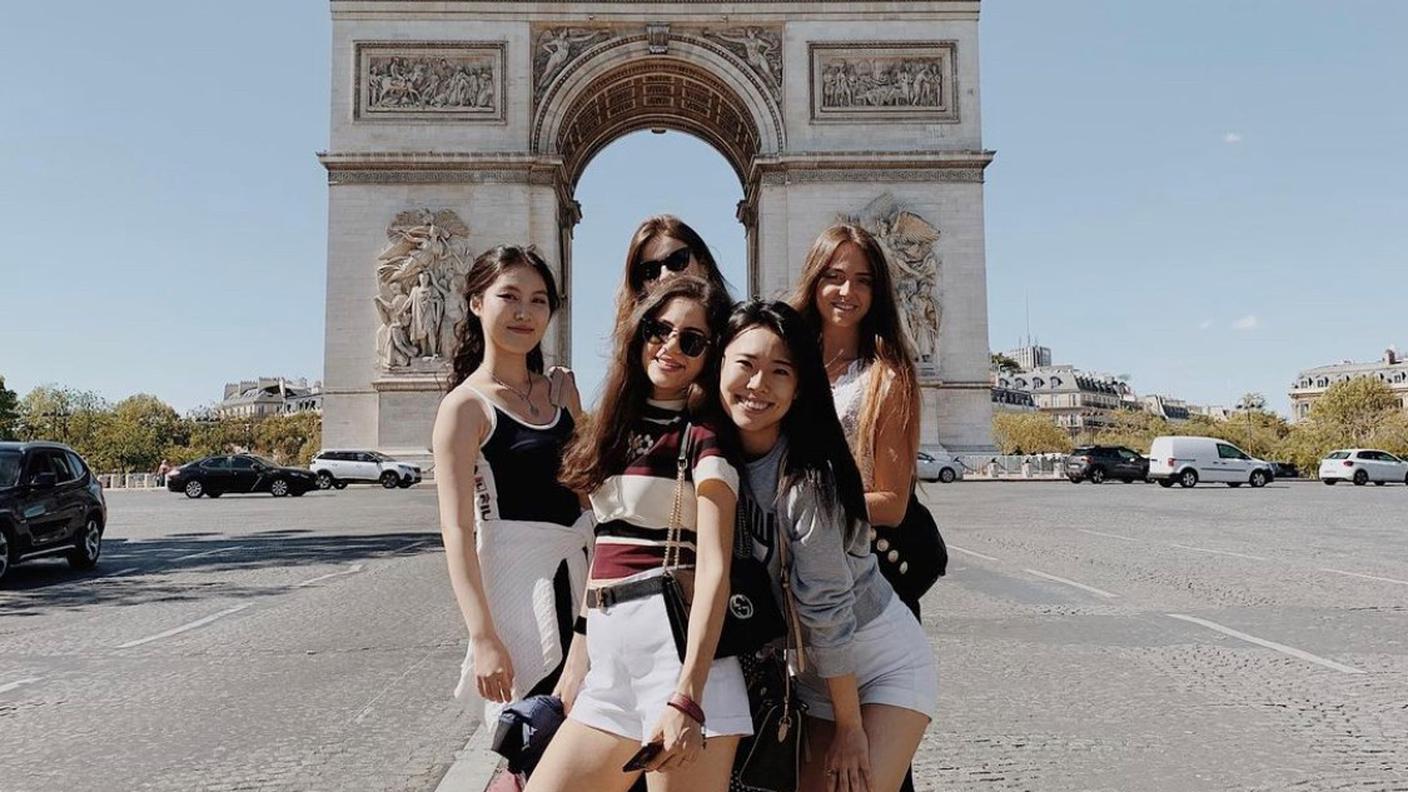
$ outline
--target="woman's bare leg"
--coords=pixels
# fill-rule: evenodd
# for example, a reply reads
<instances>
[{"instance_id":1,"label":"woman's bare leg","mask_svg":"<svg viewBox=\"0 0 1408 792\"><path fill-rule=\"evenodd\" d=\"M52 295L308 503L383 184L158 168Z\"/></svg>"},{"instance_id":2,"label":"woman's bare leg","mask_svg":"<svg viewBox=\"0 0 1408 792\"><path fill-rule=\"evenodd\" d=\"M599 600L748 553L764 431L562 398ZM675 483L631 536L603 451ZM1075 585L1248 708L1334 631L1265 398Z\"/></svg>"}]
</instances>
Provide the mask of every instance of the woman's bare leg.
<instances>
[{"instance_id":1,"label":"woman's bare leg","mask_svg":"<svg viewBox=\"0 0 1408 792\"><path fill-rule=\"evenodd\" d=\"M529 780L525 792L576 792L583 789L604 792L626 792L641 773L624 773L621 769L641 747L638 742L591 727L569 719L559 728Z\"/></svg>"},{"instance_id":2,"label":"woman's bare leg","mask_svg":"<svg viewBox=\"0 0 1408 792\"><path fill-rule=\"evenodd\" d=\"M868 704L861 707L862 721L869 745L872 786L870 792L898 792L925 730L930 722L928 717L912 710L882 704ZM825 760L834 732L834 723L824 719L807 717L807 733L808 748L801 774L799 790L825 792L829 789Z\"/></svg>"},{"instance_id":3,"label":"woman's bare leg","mask_svg":"<svg viewBox=\"0 0 1408 792\"><path fill-rule=\"evenodd\" d=\"M681 769L663 773L646 773L647 786L650 792L726 792L729 785L729 775L733 764L735 753L741 738L736 736L709 737L704 749L693 763ZM584 786L580 789L590 789L593 787Z\"/></svg>"}]
</instances>

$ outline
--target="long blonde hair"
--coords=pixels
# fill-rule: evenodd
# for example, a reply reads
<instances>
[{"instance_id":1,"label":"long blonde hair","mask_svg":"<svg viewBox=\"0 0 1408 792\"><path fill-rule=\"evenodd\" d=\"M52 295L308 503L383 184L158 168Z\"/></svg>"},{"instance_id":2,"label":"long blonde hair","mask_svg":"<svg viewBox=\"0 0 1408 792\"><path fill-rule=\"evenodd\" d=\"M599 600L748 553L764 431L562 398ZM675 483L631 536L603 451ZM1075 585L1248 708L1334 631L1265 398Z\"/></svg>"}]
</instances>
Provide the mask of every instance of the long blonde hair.
<instances>
[{"instance_id":1,"label":"long blonde hair","mask_svg":"<svg viewBox=\"0 0 1408 792\"><path fill-rule=\"evenodd\" d=\"M912 348L901 321L892 272L882 247L873 235L859 225L844 223L831 226L818 236L807 255L798 286L788 303L810 321L820 338L823 320L815 305L820 281L841 245L849 242L857 246L869 263L872 279L872 302L860 325L858 354L871 368L852 449L867 480L873 469L877 428L883 410L886 416L899 420L907 439L906 459L913 466L919 443L918 430L919 407L917 375Z\"/></svg>"}]
</instances>

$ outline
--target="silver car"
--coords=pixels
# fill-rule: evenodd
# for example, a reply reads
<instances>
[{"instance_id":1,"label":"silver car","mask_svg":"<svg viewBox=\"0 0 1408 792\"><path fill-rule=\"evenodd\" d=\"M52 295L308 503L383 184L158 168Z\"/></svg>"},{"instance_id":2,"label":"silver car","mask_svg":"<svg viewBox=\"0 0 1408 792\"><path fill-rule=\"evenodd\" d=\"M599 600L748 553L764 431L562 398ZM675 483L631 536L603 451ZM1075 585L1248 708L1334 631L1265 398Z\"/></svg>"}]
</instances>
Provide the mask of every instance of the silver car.
<instances>
[{"instance_id":1,"label":"silver car","mask_svg":"<svg viewBox=\"0 0 1408 792\"><path fill-rule=\"evenodd\" d=\"M921 481L950 483L963 478L963 466L955 459L945 452L920 450L917 455L916 464L916 475Z\"/></svg>"}]
</instances>

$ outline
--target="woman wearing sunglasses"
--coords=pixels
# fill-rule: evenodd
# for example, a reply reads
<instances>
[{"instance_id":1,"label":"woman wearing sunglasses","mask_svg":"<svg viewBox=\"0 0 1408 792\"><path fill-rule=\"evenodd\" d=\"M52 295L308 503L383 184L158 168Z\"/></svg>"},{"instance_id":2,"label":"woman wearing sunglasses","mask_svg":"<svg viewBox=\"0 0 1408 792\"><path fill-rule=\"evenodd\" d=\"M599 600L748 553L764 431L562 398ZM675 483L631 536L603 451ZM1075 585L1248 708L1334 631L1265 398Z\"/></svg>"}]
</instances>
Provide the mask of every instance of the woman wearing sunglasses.
<instances>
[{"instance_id":1,"label":"woman wearing sunglasses","mask_svg":"<svg viewBox=\"0 0 1408 792\"><path fill-rule=\"evenodd\" d=\"M795 597L806 662L799 677L799 696L807 706L809 750L799 780L798 789L831 792L894 792L900 785L938 702L936 661L926 636L880 572L876 556L869 551L865 493L830 396L830 387L812 327L787 304L754 300L735 308L721 337L720 399L738 432L744 460L741 508L757 557L770 567L776 597ZM790 594L783 588L780 543L786 543Z\"/></svg>"},{"instance_id":2,"label":"woman wearing sunglasses","mask_svg":"<svg viewBox=\"0 0 1408 792\"><path fill-rule=\"evenodd\" d=\"M625 272L616 300L617 312L615 324L619 325L629 317L646 290L677 275L693 275L704 279L721 294L728 295L728 286L702 237L676 216L664 214L647 218L637 228L628 247Z\"/></svg>"},{"instance_id":3,"label":"woman wearing sunglasses","mask_svg":"<svg viewBox=\"0 0 1408 792\"><path fill-rule=\"evenodd\" d=\"M570 377L546 377L540 343L560 302L548 265L530 248L499 246L480 256L469 271L465 290L469 309L453 359L454 386L441 402L433 433L441 527L453 591L471 638L456 695L463 699L483 698L487 722L493 723L502 704L553 689L567 657L558 625L578 612L576 597L586 579L585 551L590 541L589 522L575 493L557 482L557 469L582 407ZM535 592L564 590L543 609L534 608Z\"/></svg>"},{"instance_id":4,"label":"woman wearing sunglasses","mask_svg":"<svg viewBox=\"0 0 1408 792\"><path fill-rule=\"evenodd\" d=\"M625 792L644 772L648 787L657 792L724 792L739 738L753 731L745 686L737 658L714 659L727 599L738 477L706 415L717 415L717 351L712 340L730 310L726 296L701 278L681 276L651 288L616 334L616 347L598 411L586 422L565 456L560 480L574 490L588 493L597 521L593 558L585 595L586 615L573 647L585 641L590 667L574 700L569 692L578 687L565 677L562 687L568 716L529 780L529 792ZM668 553L677 553L681 578L694 578L682 659L666 609L664 568ZM667 541L673 525L678 529L678 542ZM692 390L699 400L692 410L688 404Z\"/></svg>"}]
</instances>

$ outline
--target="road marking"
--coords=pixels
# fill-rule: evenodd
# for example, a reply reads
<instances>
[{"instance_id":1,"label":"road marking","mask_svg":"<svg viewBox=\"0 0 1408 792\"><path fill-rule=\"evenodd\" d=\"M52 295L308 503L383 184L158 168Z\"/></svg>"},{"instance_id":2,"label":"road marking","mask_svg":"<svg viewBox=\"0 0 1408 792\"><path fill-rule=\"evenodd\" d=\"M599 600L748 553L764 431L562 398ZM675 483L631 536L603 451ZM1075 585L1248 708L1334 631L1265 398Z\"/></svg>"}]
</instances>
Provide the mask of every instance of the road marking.
<instances>
[{"instance_id":1,"label":"road marking","mask_svg":"<svg viewBox=\"0 0 1408 792\"><path fill-rule=\"evenodd\" d=\"M1362 670L1333 661L1290 646L1259 638L1201 618L1179 614L1167 614L1169 617L1197 624L1233 637L1338 671L1350 674L1364 674Z\"/></svg>"},{"instance_id":2,"label":"road marking","mask_svg":"<svg viewBox=\"0 0 1408 792\"><path fill-rule=\"evenodd\" d=\"M296 584L295 587L303 587L325 580L335 577L349 575L359 572L364 568L363 564L358 563L353 565L348 569L319 576L313 578Z\"/></svg>"},{"instance_id":3,"label":"road marking","mask_svg":"<svg viewBox=\"0 0 1408 792\"><path fill-rule=\"evenodd\" d=\"M31 677L29 678L24 678L11 682L0 685L0 694L9 692L27 684L43 681L41 677Z\"/></svg>"},{"instance_id":4,"label":"road marking","mask_svg":"<svg viewBox=\"0 0 1408 792\"><path fill-rule=\"evenodd\" d=\"M116 648L121 649L131 648L172 636L203 626L223 617L235 613L252 606L253 603L245 603L227 609L166 631L122 644Z\"/></svg>"},{"instance_id":5,"label":"road marking","mask_svg":"<svg viewBox=\"0 0 1408 792\"><path fill-rule=\"evenodd\" d=\"M180 556L170 559L172 561L182 561L206 557L217 554L246 548L242 545L232 546L219 548Z\"/></svg>"},{"instance_id":6,"label":"road marking","mask_svg":"<svg viewBox=\"0 0 1408 792\"><path fill-rule=\"evenodd\" d=\"M399 548L394 552L404 552L419 546L427 544L429 541L428 539L414 542Z\"/></svg>"},{"instance_id":7,"label":"road marking","mask_svg":"<svg viewBox=\"0 0 1408 792\"><path fill-rule=\"evenodd\" d=\"M1074 581L1031 569L1025 569L1024 571L1030 574L1056 582L1071 586L1102 596L1109 598L1115 598L1119 595L1090 586Z\"/></svg>"},{"instance_id":8,"label":"road marking","mask_svg":"<svg viewBox=\"0 0 1408 792\"><path fill-rule=\"evenodd\" d=\"M139 570L141 567L132 567L124 569L112 573L106 577L115 577Z\"/></svg>"},{"instance_id":9,"label":"road marking","mask_svg":"<svg viewBox=\"0 0 1408 792\"><path fill-rule=\"evenodd\" d=\"M1134 538L1110 533L1109 533L1087 529L1077 529L1080 531L1089 534L1122 540L1122 541L1135 542L1140 541Z\"/></svg>"},{"instance_id":10,"label":"road marking","mask_svg":"<svg viewBox=\"0 0 1408 792\"><path fill-rule=\"evenodd\" d=\"M1353 572L1329 568L1321 568L1321 571L1330 572L1350 576L1367 579L1404 585L1408 585L1408 581Z\"/></svg>"},{"instance_id":11,"label":"road marking","mask_svg":"<svg viewBox=\"0 0 1408 792\"><path fill-rule=\"evenodd\" d=\"M427 652L420 660L413 664L395 679L390 682L364 706L354 718L353 723L361 723L371 712L375 703L379 700L398 683L431 658L433 654L439 651L438 647Z\"/></svg>"},{"instance_id":12,"label":"road marking","mask_svg":"<svg viewBox=\"0 0 1408 792\"><path fill-rule=\"evenodd\" d=\"M1265 557L1246 554L1229 551L1191 546L1175 543L1170 543L1171 546L1182 549L1200 552L1237 557L1253 560L1266 561Z\"/></svg>"},{"instance_id":13,"label":"road marking","mask_svg":"<svg viewBox=\"0 0 1408 792\"><path fill-rule=\"evenodd\" d=\"M995 557L967 549L950 544L946 544L948 548L969 555L992 561L999 561L999 559Z\"/></svg>"}]
</instances>

